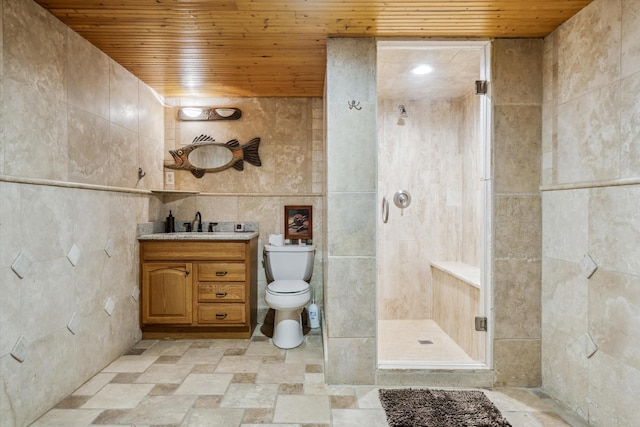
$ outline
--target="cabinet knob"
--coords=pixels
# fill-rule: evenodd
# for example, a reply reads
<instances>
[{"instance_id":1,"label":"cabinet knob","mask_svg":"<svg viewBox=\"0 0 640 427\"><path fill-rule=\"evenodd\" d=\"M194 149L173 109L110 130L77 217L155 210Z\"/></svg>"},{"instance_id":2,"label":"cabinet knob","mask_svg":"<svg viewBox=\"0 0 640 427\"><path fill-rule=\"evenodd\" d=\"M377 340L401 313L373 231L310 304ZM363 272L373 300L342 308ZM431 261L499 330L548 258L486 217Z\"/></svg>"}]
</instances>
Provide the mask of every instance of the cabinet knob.
<instances>
[{"instance_id":1,"label":"cabinet knob","mask_svg":"<svg viewBox=\"0 0 640 427\"><path fill-rule=\"evenodd\" d=\"M227 314L225 313L223 314L216 314L216 319L217 319L221 320L226 318L227 316Z\"/></svg>"},{"instance_id":2,"label":"cabinet knob","mask_svg":"<svg viewBox=\"0 0 640 427\"><path fill-rule=\"evenodd\" d=\"M217 294L216 292L216 297L219 298L223 298L227 296L227 292L218 292Z\"/></svg>"},{"instance_id":3,"label":"cabinet knob","mask_svg":"<svg viewBox=\"0 0 640 427\"><path fill-rule=\"evenodd\" d=\"M227 271L217 271L216 274L216 276L223 276L227 275Z\"/></svg>"},{"instance_id":4,"label":"cabinet knob","mask_svg":"<svg viewBox=\"0 0 640 427\"><path fill-rule=\"evenodd\" d=\"M190 271L189 270L185 270L185 274L187 277L190 273Z\"/></svg>"}]
</instances>

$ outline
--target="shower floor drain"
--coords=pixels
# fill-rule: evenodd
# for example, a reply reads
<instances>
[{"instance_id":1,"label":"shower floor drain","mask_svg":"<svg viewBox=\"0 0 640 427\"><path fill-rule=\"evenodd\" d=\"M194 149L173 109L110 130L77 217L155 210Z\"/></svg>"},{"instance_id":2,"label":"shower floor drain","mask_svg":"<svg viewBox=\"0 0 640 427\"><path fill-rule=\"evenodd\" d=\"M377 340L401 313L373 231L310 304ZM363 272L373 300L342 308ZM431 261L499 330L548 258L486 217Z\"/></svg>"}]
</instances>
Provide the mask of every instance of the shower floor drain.
<instances>
[{"instance_id":1,"label":"shower floor drain","mask_svg":"<svg viewBox=\"0 0 640 427\"><path fill-rule=\"evenodd\" d=\"M429 340L418 340L419 344L433 344L433 341Z\"/></svg>"}]
</instances>

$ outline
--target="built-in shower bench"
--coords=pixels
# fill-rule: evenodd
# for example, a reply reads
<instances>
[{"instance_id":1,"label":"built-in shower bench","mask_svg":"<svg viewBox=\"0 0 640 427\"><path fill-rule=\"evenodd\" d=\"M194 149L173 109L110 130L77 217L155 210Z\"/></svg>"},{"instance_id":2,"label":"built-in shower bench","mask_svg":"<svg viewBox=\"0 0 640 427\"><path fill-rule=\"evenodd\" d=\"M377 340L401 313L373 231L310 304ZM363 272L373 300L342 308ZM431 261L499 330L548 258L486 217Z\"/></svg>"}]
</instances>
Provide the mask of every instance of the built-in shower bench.
<instances>
[{"instance_id":1,"label":"built-in shower bench","mask_svg":"<svg viewBox=\"0 0 640 427\"><path fill-rule=\"evenodd\" d=\"M433 319L472 359L484 361L485 333L475 331L475 317L482 314L481 268L460 262L450 262L432 261L431 266L433 293Z\"/></svg>"}]
</instances>

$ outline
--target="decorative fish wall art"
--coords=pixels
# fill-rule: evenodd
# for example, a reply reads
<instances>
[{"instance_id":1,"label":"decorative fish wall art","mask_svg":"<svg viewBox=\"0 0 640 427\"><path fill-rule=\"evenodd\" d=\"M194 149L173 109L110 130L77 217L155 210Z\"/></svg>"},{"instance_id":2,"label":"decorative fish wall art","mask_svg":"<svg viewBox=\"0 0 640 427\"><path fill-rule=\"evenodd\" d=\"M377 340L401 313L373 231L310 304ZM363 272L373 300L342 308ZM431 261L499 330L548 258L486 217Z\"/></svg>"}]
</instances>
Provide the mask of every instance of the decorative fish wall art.
<instances>
[{"instance_id":1,"label":"decorative fish wall art","mask_svg":"<svg viewBox=\"0 0 640 427\"><path fill-rule=\"evenodd\" d=\"M208 135L201 135L193 139L191 144L176 150L168 150L174 159L174 163L165 163L165 167L172 169L189 170L196 178L202 178L206 172L217 172L225 170L232 167L239 171L243 170L245 161L254 166L261 166L261 162L258 151L260 142L260 137L253 138L245 144L241 146L237 139L233 139L225 143L215 142L215 139Z\"/></svg>"}]
</instances>

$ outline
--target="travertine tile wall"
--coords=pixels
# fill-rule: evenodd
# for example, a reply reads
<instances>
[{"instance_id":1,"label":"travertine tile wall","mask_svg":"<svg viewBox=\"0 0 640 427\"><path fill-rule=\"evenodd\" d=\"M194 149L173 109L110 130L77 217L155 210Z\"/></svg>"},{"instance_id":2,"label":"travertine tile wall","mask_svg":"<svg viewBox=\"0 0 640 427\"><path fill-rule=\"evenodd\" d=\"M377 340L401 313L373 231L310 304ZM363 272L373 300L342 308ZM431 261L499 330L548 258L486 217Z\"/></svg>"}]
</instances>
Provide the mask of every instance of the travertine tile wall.
<instances>
[{"instance_id":1,"label":"travertine tile wall","mask_svg":"<svg viewBox=\"0 0 640 427\"><path fill-rule=\"evenodd\" d=\"M412 373L377 371L375 348L376 297L375 266L375 235L377 212L375 177L377 171L375 125L375 41L368 39L330 39L328 45L326 114L327 118L327 243L326 276L328 383L373 383L410 385L415 383L441 385L489 385L536 386L540 384L540 250L541 220L539 186L541 144L542 40L498 40L494 42L492 61L494 117L493 141L494 193L494 301L495 318L494 371L440 373L411 371ZM355 165L351 157L342 155L348 142L350 151L358 153L359 162ZM362 110L348 110L348 100L361 101Z\"/></svg>"},{"instance_id":2,"label":"travertine tile wall","mask_svg":"<svg viewBox=\"0 0 640 427\"><path fill-rule=\"evenodd\" d=\"M480 145L477 127L479 112L479 98L472 94L458 99L442 100L419 99L415 100L385 100L379 103L378 119L379 139L378 198L386 197L390 204L389 222L377 221L378 245L378 319L432 319L433 293L430 261L458 261L479 267L478 247L480 238L481 201L480 196ZM394 193L401 188L412 194L411 206L402 212L393 203ZM398 104L404 105L410 116L403 127L398 124Z\"/></svg>"},{"instance_id":3,"label":"travertine tile wall","mask_svg":"<svg viewBox=\"0 0 640 427\"><path fill-rule=\"evenodd\" d=\"M149 211L157 211L158 199L137 191L162 186L163 110L161 104L145 85L30 0L3 0L0 4L0 54L1 128L0 147L0 370L0 426L26 426L140 339L136 293L138 283L136 223L150 220ZM109 298L116 304L110 316L104 309ZM145 169L146 177L138 181L137 167ZM23 355L15 348L18 341L25 345Z\"/></svg>"},{"instance_id":4,"label":"travertine tile wall","mask_svg":"<svg viewBox=\"0 0 640 427\"><path fill-rule=\"evenodd\" d=\"M196 196L163 196L164 203L157 215L163 219L172 210L178 221L193 221L195 212L200 211L204 222L233 221L259 222L259 255L270 234L284 234L284 205L312 205L313 241L317 248L311 284L318 304L323 309L323 229L324 147L322 114L322 102L320 98L201 98L197 99L168 99L165 114L165 162L174 163L168 150L190 144L196 136L207 134L220 143L236 138L242 145L254 137L261 137L259 152L262 164L259 168L245 162L243 172L232 168L221 172L209 173L199 179L187 171L165 169L175 173L175 186L165 188L201 192ZM192 106L240 107L243 116L238 121L183 122L176 119L176 109L180 106ZM259 262L258 281L258 319L261 323L268 309L263 297L266 285L264 270Z\"/></svg>"},{"instance_id":5,"label":"travertine tile wall","mask_svg":"<svg viewBox=\"0 0 640 427\"><path fill-rule=\"evenodd\" d=\"M542 335L542 379L545 390L571 408L595 426L623 426L640 425L640 416L636 397L640 390L640 160L640 2L633 0L596 0L544 39L543 157ZM580 263L587 253L599 267L590 278L581 270Z\"/></svg>"},{"instance_id":6,"label":"travertine tile wall","mask_svg":"<svg viewBox=\"0 0 640 427\"><path fill-rule=\"evenodd\" d=\"M535 387L540 385L540 297L541 209L539 188L540 178L541 133L542 63L542 40L512 40L498 39L493 42L491 95L493 108L492 154L493 162L493 316L493 349L496 386L509 386Z\"/></svg>"},{"instance_id":7,"label":"travertine tile wall","mask_svg":"<svg viewBox=\"0 0 640 427\"><path fill-rule=\"evenodd\" d=\"M327 150L326 246L327 252L325 264L326 344L326 381L331 384L373 384L376 365L376 222L377 218L376 181L377 142L376 133L376 44L374 39L328 39L327 44L326 106ZM349 109L350 100L359 103L360 109Z\"/></svg>"}]
</instances>

